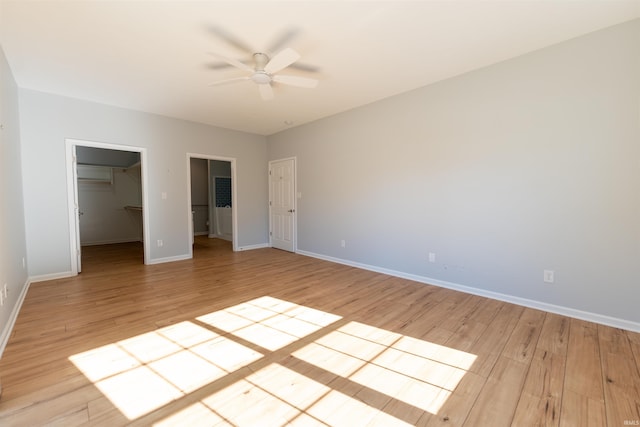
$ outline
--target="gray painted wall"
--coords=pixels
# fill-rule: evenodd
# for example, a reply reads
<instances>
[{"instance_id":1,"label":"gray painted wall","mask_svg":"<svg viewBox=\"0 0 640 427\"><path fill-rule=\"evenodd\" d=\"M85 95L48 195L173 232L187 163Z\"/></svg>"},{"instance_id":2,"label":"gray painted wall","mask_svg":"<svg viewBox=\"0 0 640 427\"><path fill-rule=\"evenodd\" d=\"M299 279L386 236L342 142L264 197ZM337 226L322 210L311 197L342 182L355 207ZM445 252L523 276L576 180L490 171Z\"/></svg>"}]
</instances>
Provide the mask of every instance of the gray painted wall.
<instances>
[{"instance_id":1,"label":"gray painted wall","mask_svg":"<svg viewBox=\"0 0 640 427\"><path fill-rule=\"evenodd\" d=\"M297 156L298 202L298 246L300 250L474 288L640 323L640 42L640 20L635 20L401 95L268 137L269 160ZM544 269L555 270L555 284L543 283ZM428 252L436 253L436 262L428 263Z\"/></svg>"},{"instance_id":2,"label":"gray painted wall","mask_svg":"<svg viewBox=\"0 0 640 427\"><path fill-rule=\"evenodd\" d=\"M22 138L22 156L26 233L29 262L29 275L33 277L69 272L71 267L67 202L65 138L70 138L146 148L148 179L147 184L150 241L154 243L161 238L165 244L161 247L151 245L148 252L151 262L188 257L191 243L188 226L191 217L187 199L190 186L187 170L187 153L222 156L237 159L238 217L238 247L268 243L267 170L265 137L69 98L20 88L20 127ZM167 192L167 199L162 201L161 192Z\"/></svg>"},{"instance_id":3,"label":"gray painted wall","mask_svg":"<svg viewBox=\"0 0 640 427\"><path fill-rule=\"evenodd\" d=\"M10 322L17 307L18 301L27 284L27 270L23 266L23 258L26 262L27 254L25 232L24 208L22 192L23 182L22 178L18 104L18 89L2 49L0 47L0 123L3 127L0 131L0 292L7 283L8 296L0 308L0 356L8 338Z\"/></svg>"}]
</instances>

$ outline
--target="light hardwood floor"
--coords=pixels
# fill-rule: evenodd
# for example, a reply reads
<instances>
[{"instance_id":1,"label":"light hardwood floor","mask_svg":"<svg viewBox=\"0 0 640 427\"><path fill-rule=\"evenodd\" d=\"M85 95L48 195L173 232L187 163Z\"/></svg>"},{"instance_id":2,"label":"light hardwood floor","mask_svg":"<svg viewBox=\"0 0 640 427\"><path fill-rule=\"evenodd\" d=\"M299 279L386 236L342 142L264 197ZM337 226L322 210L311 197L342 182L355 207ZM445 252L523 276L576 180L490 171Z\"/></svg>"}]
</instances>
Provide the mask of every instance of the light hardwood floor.
<instances>
[{"instance_id":1,"label":"light hardwood floor","mask_svg":"<svg viewBox=\"0 0 640 427\"><path fill-rule=\"evenodd\" d=\"M74 425L259 425L382 425L520 426L537 425L570 426L619 426L640 424L640 334L626 331L271 249L232 253L229 243L215 239L197 238L193 260L144 267L141 248L137 243L84 248L84 272L77 277L32 284L0 364L3 392L0 402L0 426Z\"/></svg>"}]
</instances>

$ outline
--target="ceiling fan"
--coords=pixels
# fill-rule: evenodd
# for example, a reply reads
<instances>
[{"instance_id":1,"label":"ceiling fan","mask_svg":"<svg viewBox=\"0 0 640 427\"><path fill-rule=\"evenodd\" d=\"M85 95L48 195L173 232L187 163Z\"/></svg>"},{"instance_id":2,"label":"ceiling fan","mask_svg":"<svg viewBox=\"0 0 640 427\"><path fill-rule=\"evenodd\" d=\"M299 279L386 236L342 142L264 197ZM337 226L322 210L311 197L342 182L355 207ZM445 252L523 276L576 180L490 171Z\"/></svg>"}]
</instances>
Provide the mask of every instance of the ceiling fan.
<instances>
[{"instance_id":1,"label":"ceiling fan","mask_svg":"<svg viewBox=\"0 0 640 427\"><path fill-rule=\"evenodd\" d=\"M300 58L299 54L291 48L286 48L270 58L267 54L258 52L253 54L254 68L238 60L213 53L212 55L230 65L249 73L247 76L228 79L212 83L208 86L214 86L245 81L251 81L257 85L261 96L263 100L270 100L274 98L272 83L278 83L297 87L308 88L315 88L320 82L316 79L290 75L286 75L278 74L279 72L292 65Z\"/></svg>"}]
</instances>

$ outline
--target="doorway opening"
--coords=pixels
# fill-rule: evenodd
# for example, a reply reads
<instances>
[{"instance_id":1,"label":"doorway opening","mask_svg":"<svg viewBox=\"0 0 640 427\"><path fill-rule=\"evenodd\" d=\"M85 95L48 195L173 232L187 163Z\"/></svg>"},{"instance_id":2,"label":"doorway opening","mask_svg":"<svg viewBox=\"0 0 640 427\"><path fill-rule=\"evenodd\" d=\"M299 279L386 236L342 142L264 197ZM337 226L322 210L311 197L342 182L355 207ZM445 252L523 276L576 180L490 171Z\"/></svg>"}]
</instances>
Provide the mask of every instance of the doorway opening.
<instances>
[{"instance_id":1,"label":"doorway opening","mask_svg":"<svg viewBox=\"0 0 640 427\"><path fill-rule=\"evenodd\" d=\"M236 197L235 174L235 159L197 154L188 154L188 175L190 187L188 193L188 200L191 247L192 253L209 248L214 248L218 249L226 247L233 251L237 251L237 211L235 205Z\"/></svg>"},{"instance_id":2,"label":"doorway opening","mask_svg":"<svg viewBox=\"0 0 640 427\"><path fill-rule=\"evenodd\" d=\"M148 259L148 217L145 209L146 203L145 179L146 175L145 162L146 152L143 148L67 139L66 144L71 266L73 275L82 272L83 248L109 245L111 251L120 248L146 264ZM132 245L139 249L132 251ZM95 250L91 250L86 253L91 254Z\"/></svg>"}]
</instances>

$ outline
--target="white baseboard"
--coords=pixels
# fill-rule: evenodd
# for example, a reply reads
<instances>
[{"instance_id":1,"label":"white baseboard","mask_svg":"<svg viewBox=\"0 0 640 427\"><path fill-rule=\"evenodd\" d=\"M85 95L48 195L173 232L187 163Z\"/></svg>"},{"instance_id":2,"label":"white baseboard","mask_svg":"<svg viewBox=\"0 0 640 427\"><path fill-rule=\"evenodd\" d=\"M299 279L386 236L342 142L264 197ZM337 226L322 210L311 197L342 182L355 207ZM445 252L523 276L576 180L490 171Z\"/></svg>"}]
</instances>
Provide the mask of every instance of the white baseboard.
<instances>
[{"instance_id":1,"label":"white baseboard","mask_svg":"<svg viewBox=\"0 0 640 427\"><path fill-rule=\"evenodd\" d=\"M29 277L29 282L32 283L45 281L58 279L72 277L76 275L70 271L66 271L68 272L49 273L51 274L38 275Z\"/></svg>"},{"instance_id":2,"label":"white baseboard","mask_svg":"<svg viewBox=\"0 0 640 427\"><path fill-rule=\"evenodd\" d=\"M20 310L24 301L29 287L31 283L28 278L24 285L7 323L2 331L0 331L0 358L1 358L10 336L18 316Z\"/></svg>"},{"instance_id":3,"label":"white baseboard","mask_svg":"<svg viewBox=\"0 0 640 427\"><path fill-rule=\"evenodd\" d=\"M608 316L596 313L587 312L571 308L519 297L486 290L408 273L342 259L306 251L298 250L297 253L303 255L367 270L405 279L480 296L553 313L613 327L627 330L635 332L640 332L640 323Z\"/></svg>"},{"instance_id":4,"label":"white baseboard","mask_svg":"<svg viewBox=\"0 0 640 427\"><path fill-rule=\"evenodd\" d=\"M164 263L192 259L192 256L188 254L184 254L186 255L180 255L171 257L157 258L148 260L147 265L159 264Z\"/></svg>"},{"instance_id":5,"label":"white baseboard","mask_svg":"<svg viewBox=\"0 0 640 427\"><path fill-rule=\"evenodd\" d=\"M248 245L239 247L238 250L239 251L253 250L257 249L268 248L269 246L268 244L264 243L262 244Z\"/></svg>"},{"instance_id":6,"label":"white baseboard","mask_svg":"<svg viewBox=\"0 0 640 427\"><path fill-rule=\"evenodd\" d=\"M98 241L89 241L81 242L81 246L93 246L100 245L115 244L122 243L141 242L140 238L130 238L126 239L114 239Z\"/></svg>"}]
</instances>

